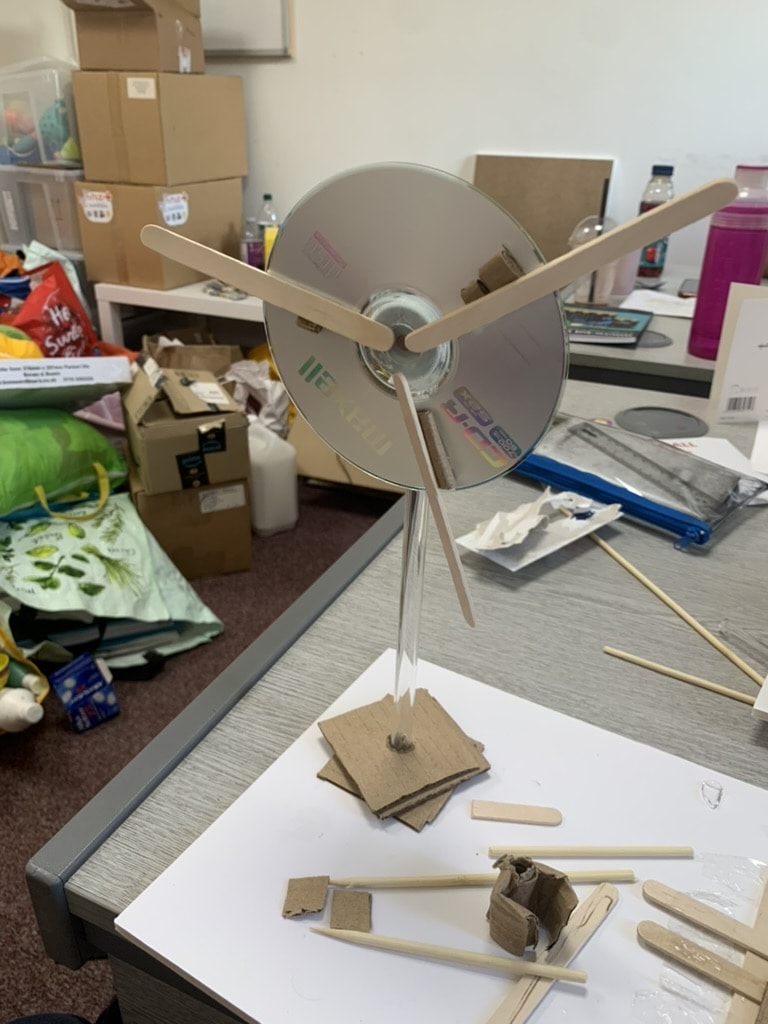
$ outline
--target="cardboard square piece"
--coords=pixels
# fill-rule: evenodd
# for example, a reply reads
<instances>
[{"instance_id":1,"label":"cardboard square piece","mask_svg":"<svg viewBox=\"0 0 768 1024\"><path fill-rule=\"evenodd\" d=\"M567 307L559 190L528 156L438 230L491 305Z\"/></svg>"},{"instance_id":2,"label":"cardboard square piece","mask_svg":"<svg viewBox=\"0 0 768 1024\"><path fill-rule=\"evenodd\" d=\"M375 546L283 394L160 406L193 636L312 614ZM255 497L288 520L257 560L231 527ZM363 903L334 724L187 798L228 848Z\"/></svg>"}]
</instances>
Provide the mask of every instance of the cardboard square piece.
<instances>
[{"instance_id":1,"label":"cardboard square piece","mask_svg":"<svg viewBox=\"0 0 768 1024\"><path fill-rule=\"evenodd\" d=\"M336 929L371 932L371 906L372 900L370 891L360 890L335 889L332 894L330 928Z\"/></svg>"},{"instance_id":2,"label":"cardboard square piece","mask_svg":"<svg viewBox=\"0 0 768 1024\"><path fill-rule=\"evenodd\" d=\"M394 751L388 741L395 719L394 700L389 694L377 702L320 722L319 727L341 766L354 782L370 809L380 818L399 814L454 788L457 784L487 770L489 765L474 741L467 736L434 698L425 689L418 689L415 694L413 713L414 748L408 751Z\"/></svg>"},{"instance_id":3,"label":"cardboard square piece","mask_svg":"<svg viewBox=\"0 0 768 1024\"><path fill-rule=\"evenodd\" d=\"M328 876L309 876L289 879L282 913L282 917L297 917L309 913L320 913L324 909L330 880Z\"/></svg>"}]
</instances>

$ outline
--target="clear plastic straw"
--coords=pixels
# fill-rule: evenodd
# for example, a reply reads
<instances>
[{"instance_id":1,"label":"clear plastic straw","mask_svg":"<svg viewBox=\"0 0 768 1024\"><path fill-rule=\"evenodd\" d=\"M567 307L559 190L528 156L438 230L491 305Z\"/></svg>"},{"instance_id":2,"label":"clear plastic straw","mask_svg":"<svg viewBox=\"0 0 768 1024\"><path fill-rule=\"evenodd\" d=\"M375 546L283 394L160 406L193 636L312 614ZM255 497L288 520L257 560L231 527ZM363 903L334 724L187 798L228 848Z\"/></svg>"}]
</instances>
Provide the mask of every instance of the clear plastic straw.
<instances>
[{"instance_id":1,"label":"clear plastic straw","mask_svg":"<svg viewBox=\"0 0 768 1024\"><path fill-rule=\"evenodd\" d=\"M394 690L395 723L388 743L396 751L405 751L413 748L413 707L416 685L419 637L424 575L425 554L428 523L428 500L424 490L406 490L405 503L398 635Z\"/></svg>"}]
</instances>

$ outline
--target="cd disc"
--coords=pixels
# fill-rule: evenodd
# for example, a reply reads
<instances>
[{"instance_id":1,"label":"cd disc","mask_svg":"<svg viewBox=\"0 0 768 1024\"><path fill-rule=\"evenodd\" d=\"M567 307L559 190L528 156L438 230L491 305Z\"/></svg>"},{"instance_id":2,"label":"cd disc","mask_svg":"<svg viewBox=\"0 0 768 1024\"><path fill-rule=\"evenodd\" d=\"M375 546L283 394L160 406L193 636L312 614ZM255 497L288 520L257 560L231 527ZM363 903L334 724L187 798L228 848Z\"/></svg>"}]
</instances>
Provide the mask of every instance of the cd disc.
<instances>
[{"instance_id":1,"label":"cd disc","mask_svg":"<svg viewBox=\"0 0 768 1024\"><path fill-rule=\"evenodd\" d=\"M336 452L367 473L398 486L420 489L422 484L391 377L398 372L405 374L418 411L428 410L458 488L477 485L508 471L535 446L556 412L568 361L566 337L559 299L553 294L470 334L449 340L426 353L410 353L402 342L409 332L463 305L461 291L477 279L479 268L506 249L526 273L544 260L526 233L502 207L465 181L428 167L405 164L382 164L357 169L332 178L305 196L286 217L273 248L268 269L350 306L391 327L396 340L389 352L367 349L328 330L316 328L274 305L264 304L268 340L282 380L299 411Z\"/></svg>"}]
</instances>

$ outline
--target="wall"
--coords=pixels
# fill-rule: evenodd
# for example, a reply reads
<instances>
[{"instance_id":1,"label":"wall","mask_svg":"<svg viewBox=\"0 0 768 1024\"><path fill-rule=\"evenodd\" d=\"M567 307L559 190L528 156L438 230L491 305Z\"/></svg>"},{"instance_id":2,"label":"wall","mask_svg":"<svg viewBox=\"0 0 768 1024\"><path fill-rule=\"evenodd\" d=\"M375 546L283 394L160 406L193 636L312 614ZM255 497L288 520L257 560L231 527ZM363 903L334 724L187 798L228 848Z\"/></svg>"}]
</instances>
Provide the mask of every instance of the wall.
<instances>
[{"instance_id":1,"label":"wall","mask_svg":"<svg viewBox=\"0 0 768 1024\"><path fill-rule=\"evenodd\" d=\"M0 0L0 66L44 56L50 56L68 60L75 60L75 46L71 14L59 0Z\"/></svg>"},{"instance_id":2,"label":"wall","mask_svg":"<svg viewBox=\"0 0 768 1024\"><path fill-rule=\"evenodd\" d=\"M403 160L433 165L471 180L476 152L613 157L615 164L608 213L620 222L633 216L652 162L673 162L678 193L718 175L731 175L736 162L768 163L768 134L758 113L767 86L764 41L768 36L768 4L763 0L740 0L726 5L692 0L646 0L642 5L613 0L384 0L353 3L348 0L294 0L296 55L293 60L208 65L210 72L242 74L247 96L251 173L247 185L248 207L254 210L263 191L272 191L282 214L316 183L345 168L374 161ZM42 50L62 55L67 49L67 15L58 0L36 0L23 6L1 0L4 18L0 57L6 63L15 39L28 56L37 31ZM699 261L707 225L699 224L675 235L671 244L670 261L691 264Z\"/></svg>"}]
</instances>

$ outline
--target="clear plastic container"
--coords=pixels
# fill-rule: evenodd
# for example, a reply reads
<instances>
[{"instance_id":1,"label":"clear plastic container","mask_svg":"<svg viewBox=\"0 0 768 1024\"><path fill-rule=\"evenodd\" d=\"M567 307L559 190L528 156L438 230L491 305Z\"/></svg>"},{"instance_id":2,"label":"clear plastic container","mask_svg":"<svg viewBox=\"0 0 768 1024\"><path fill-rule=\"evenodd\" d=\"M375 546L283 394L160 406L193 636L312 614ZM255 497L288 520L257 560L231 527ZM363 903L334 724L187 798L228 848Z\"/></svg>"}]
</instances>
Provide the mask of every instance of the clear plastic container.
<instances>
[{"instance_id":1,"label":"clear plastic container","mask_svg":"<svg viewBox=\"0 0 768 1024\"><path fill-rule=\"evenodd\" d=\"M77 214L77 208L73 183L83 179L83 170L16 166L0 166L0 218L7 244L22 247L34 240L61 252L78 252L82 250Z\"/></svg>"},{"instance_id":2,"label":"clear plastic container","mask_svg":"<svg viewBox=\"0 0 768 1024\"><path fill-rule=\"evenodd\" d=\"M81 158L71 88L71 78L76 65L53 58L46 57L0 68L0 165L52 165L62 167L81 166Z\"/></svg>"},{"instance_id":3,"label":"clear plastic container","mask_svg":"<svg viewBox=\"0 0 768 1024\"><path fill-rule=\"evenodd\" d=\"M257 238L255 252L255 266L265 270L268 255L266 247L267 241L267 234L269 234L269 248L273 242L276 230L279 226L279 218L273 203L272 194L267 193L263 195L263 201L256 218Z\"/></svg>"},{"instance_id":4,"label":"clear plastic container","mask_svg":"<svg viewBox=\"0 0 768 1024\"><path fill-rule=\"evenodd\" d=\"M768 166L737 165L735 175L740 190L736 200L713 215L711 219L700 276L698 294L688 344L688 353L708 360L716 358L731 283L760 284L768 254Z\"/></svg>"},{"instance_id":5,"label":"clear plastic container","mask_svg":"<svg viewBox=\"0 0 768 1024\"><path fill-rule=\"evenodd\" d=\"M252 530L259 535L266 536L293 528L298 520L298 489L295 448L256 420L252 420L248 429L248 440L250 469L249 476Z\"/></svg>"},{"instance_id":6,"label":"clear plastic container","mask_svg":"<svg viewBox=\"0 0 768 1024\"><path fill-rule=\"evenodd\" d=\"M639 205L639 213L644 213L674 198L674 190L672 178L674 166L657 164L652 166L651 177L646 186ZM640 253L637 277L641 284L660 281L665 263L668 244L668 237L657 240L644 247Z\"/></svg>"}]
</instances>

